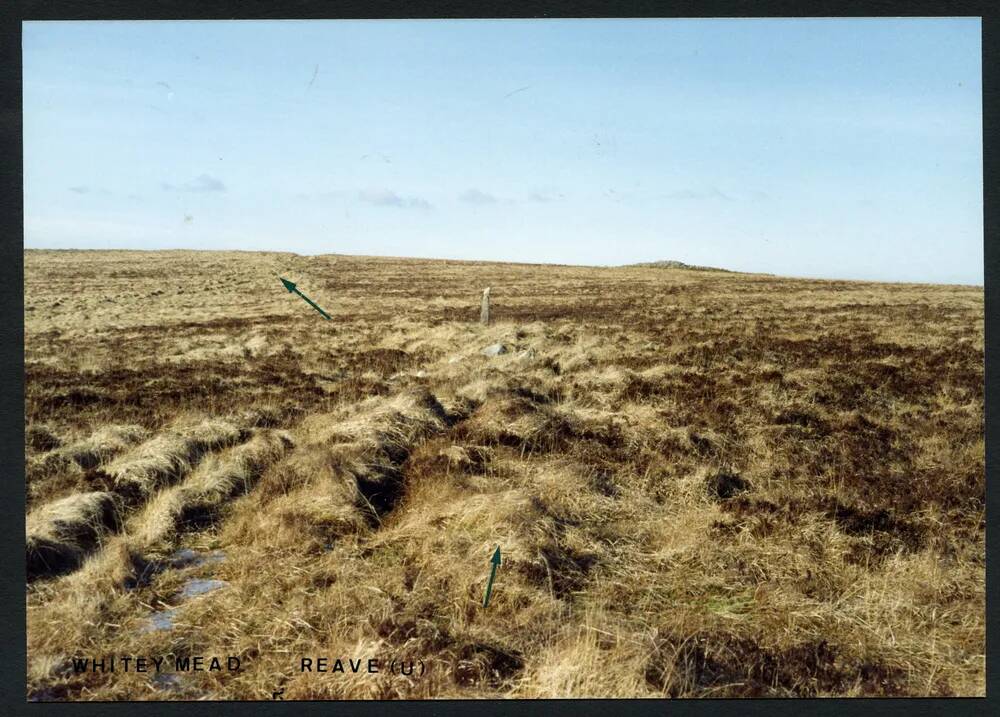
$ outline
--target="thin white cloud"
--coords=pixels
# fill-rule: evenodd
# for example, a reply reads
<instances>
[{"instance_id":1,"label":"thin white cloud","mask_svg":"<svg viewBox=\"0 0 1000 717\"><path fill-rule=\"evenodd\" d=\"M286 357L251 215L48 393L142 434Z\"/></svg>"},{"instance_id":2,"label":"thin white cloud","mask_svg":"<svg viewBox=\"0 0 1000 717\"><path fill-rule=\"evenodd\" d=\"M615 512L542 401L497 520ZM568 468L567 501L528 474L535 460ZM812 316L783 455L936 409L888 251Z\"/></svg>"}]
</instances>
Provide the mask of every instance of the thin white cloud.
<instances>
[{"instance_id":1,"label":"thin white cloud","mask_svg":"<svg viewBox=\"0 0 1000 717\"><path fill-rule=\"evenodd\" d=\"M535 191L528 194L528 201L532 202L545 203L558 201L565 199L565 195L561 193L544 191Z\"/></svg>"},{"instance_id":2,"label":"thin white cloud","mask_svg":"<svg viewBox=\"0 0 1000 717\"><path fill-rule=\"evenodd\" d=\"M227 191L226 185L219 179L207 174L201 174L193 180L180 185L175 185L165 182L160 184L165 191L177 191L201 193L212 192L223 192Z\"/></svg>"},{"instance_id":3,"label":"thin white cloud","mask_svg":"<svg viewBox=\"0 0 1000 717\"><path fill-rule=\"evenodd\" d=\"M424 199L419 197L413 196L404 197L389 189L368 189L362 190L358 193L358 199L362 202L376 206L383 207L431 209L430 203Z\"/></svg>"},{"instance_id":4,"label":"thin white cloud","mask_svg":"<svg viewBox=\"0 0 1000 717\"><path fill-rule=\"evenodd\" d=\"M496 197L490 194L486 193L474 188L471 188L459 195L459 200L466 203L477 205L482 205L493 204L498 201Z\"/></svg>"},{"instance_id":5,"label":"thin white cloud","mask_svg":"<svg viewBox=\"0 0 1000 717\"><path fill-rule=\"evenodd\" d=\"M69 191L82 195L89 194L105 197L112 196L112 192L106 188L100 187L95 187L87 185L77 185L69 187Z\"/></svg>"},{"instance_id":6,"label":"thin white cloud","mask_svg":"<svg viewBox=\"0 0 1000 717\"><path fill-rule=\"evenodd\" d=\"M665 195L668 199L687 200L712 200L733 201L733 197L723 192L716 187L713 186L703 190L687 188L671 192Z\"/></svg>"}]
</instances>

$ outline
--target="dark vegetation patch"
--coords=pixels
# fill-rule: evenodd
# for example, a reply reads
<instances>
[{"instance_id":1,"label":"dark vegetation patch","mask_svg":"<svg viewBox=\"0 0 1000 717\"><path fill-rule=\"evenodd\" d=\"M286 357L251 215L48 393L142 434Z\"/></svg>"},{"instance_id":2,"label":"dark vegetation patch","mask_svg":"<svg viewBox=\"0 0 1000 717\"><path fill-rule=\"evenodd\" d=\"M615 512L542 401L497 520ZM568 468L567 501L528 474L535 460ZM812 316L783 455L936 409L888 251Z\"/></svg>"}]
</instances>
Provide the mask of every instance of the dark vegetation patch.
<instances>
[{"instance_id":1,"label":"dark vegetation patch","mask_svg":"<svg viewBox=\"0 0 1000 717\"><path fill-rule=\"evenodd\" d=\"M638 374L631 374L619 391L619 398L625 401L639 402L653 398L657 398L671 394L672 386L662 381L655 381Z\"/></svg>"},{"instance_id":2,"label":"dark vegetation patch","mask_svg":"<svg viewBox=\"0 0 1000 717\"><path fill-rule=\"evenodd\" d=\"M882 504L887 500L906 500L906 474L911 463L912 451L909 438L901 434L898 428L871 419L859 412L854 412L834 425L829 439L820 443L813 459L816 474L825 475L840 484L858 500L874 504Z\"/></svg>"},{"instance_id":3,"label":"dark vegetation patch","mask_svg":"<svg viewBox=\"0 0 1000 717\"><path fill-rule=\"evenodd\" d=\"M507 563L510 569L520 574L539 589L552 592L553 596L562 599L571 599L572 595L583 588L592 570L598 565L600 558L596 553L574 548L566 543L565 534L567 526L580 527L579 521L560 514L535 495L531 502L535 511L550 522L545 535L539 542L536 556L529 560L508 559Z\"/></svg>"},{"instance_id":4,"label":"dark vegetation patch","mask_svg":"<svg viewBox=\"0 0 1000 717\"><path fill-rule=\"evenodd\" d=\"M390 375L411 367L417 362L417 358L405 351L397 349L376 348L352 353L348 361L362 371L374 371L385 376Z\"/></svg>"},{"instance_id":5,"label":"dark vegetation patch","mask_svg":"<svg viewBox=\"0 0 1000 717\"><path fill-rule=\"evenodd\" d=\"M411 485L423 482L427 480L454 474L456 481L463 471L464 466L451 459L445 451L452 444L446 439L441 438L428 441L420 446L408 456L401 469L407 483Z\"/></svg>"},{"instance_id":6,"label":"dark vegetation patch","mask_svg":"<svg viewBox=\"0 0 1000 717\"><path fill-rule=\"evenodd\" d=\"M620 322L622 306L620 302L598 301L590 301L574 303L554 303L549 295L544 300L532 301L532 297L520 297L516 303L493 294L491 304L491 318L495 321L526 323L541 321L551 322L561 320L576 322ZM442 322L460 322L465 323L477 321L479 316L479 305L471 304L467 306L430 307L423 313L433 321Z\"/></svg>"},{"instance_id":7,"label":"dark vegetation patch","mask_svg":"<svg viewBox=\"0 0 1000 717\"><path fill-rule=\"evenodd\" d=\"M864 510L835 501L828 501L825 510L827 516L835 521L841 531L854 537L866 538L866 541L855 543L848 557L849 561L856 563L877 562L898 551L910 553L923 549L927 543L927 530L915 522L897 516L892 512L883 508L871 510Z\"/></svg>"},{"instance_id":8,"label":"dark vegetation patch","mask_svg":"<svg viewBox=\"0 0 1000 717\"><path fill-rule=\"evenodd\" d=\"M805 429L804 434L807 436L824 436L830 433L830 427L827 421L806 410L785 409L779 412L774 418L773 422L775 425L790 426L795 426Z\"/></svg>"},{"instance_id":9,"label":"dark vegetation patch","mask_svg":"<svg viewBox=\"0 0 1000 717\"><path fill-rule=\"evenodd\" d=\"M526 578L531 584L544 591L551 591L554 597L561 599L570 599L572 595L583 587L591 570L598 562L598 556L592 553L576 551L557 541L553 541L540 548L536 558L522 561L513 559L507 561L511 570L515 571Z\"/></svg>"},{"instance_id":10,"label":"dark vegetation patch","mask_svg":"<svg viewBox=\"0 0 1000 717\"><path fill-rule=\"evenodd\" d=\"M388 395L393 389L384 378L362 377L370 364L363 358L340 356L343 368L332 367L326 374L305 371L296 355L284 352L247 362L196 362L181 364L154 363L148 360L136 367L118 367L96 372L80 372L30 364L26 368L26 419L30 422L45 422L61 418L69 422L93 424L104 422L134 422L150 427L181 410L196 410L212 414L220 407L267 404L281 406L282 411L320 410L331 404L355 402L374 395ZM377 350L372 360L385 377L397 366L413 364L413 357L403 358L387 350Z\"/></svg>"},{"instance_id":11,"label":"dark vegetation patch","mask_svg":"<svg viewBox=\"0 0 1000 717\"><path fill-rule=\"evenodd\" d=\"M583 587L589 573L598 561L598 556L590 552L575 550L561 543L554 543L541 548L540 557L545 561L548 571L550 571L553 590L557 598L566 598Z\"/></svg>"},{"instance_id":12,"label":"dark vegetation patch","mask_svg":"<svg viewBox=\"0 0 1000 717\"><path fill-rule=\"evenodd\" d=\"M712 527L718 532L732 536L744 529L749 531L751 535L757 538L765 538L771 535L782 525L794 524L798 516L792 515L790 505L779 506L768 500L750 497L745 495L738 495L720 503L720 509L729 516L731 520L715 521Z\"/></svg>"},{"instance_id":13,"label":"dark vegetation patch","mask_svg":"<svg viewBox=\"0 0 1000 717\"><path fill-rule=\"evenodd\" d=\"M566 393L562 382L555 382L533 381L529 382L519 381L515 379L502 390L489 397L492 398L512 398L521 399L540 407L551 406L560 402L566 398Z\"/></svg>"},{"instance_id":14,"label":"dark vegetation patch","mask_svg":"<svg viewBox=\"0 0 1000 717\"><path fill-rule=\"evenodd\" d=\"M151 584L154 577L166 570L173 567L169 561L148 558L135 551L129 551L127 558L127 571L122 586L129 590L135 590L147 587Z\"/></svg>"},{"instance_id":15,"label":"dark vegetation patch","mask_svg":"<svg viewBox=\"0 0 1000 717\"><path fill-rule=\"evenodd\" d=\"M517 675L524 668L524 660L518 652L482 642L474 642L463 645L454 656L452 666L452 673L455 683L462 686L488 685L493 688L499 688Z\"/></svg>"},{"instance_id":16,"label":"dark vegetation patch","mask_svg":"<svg viewBox=\"0 0 1000 717\"><path fill-rule=\"evenodd\" d=\"M90 516L85 520L60 520L55 523L56 536L52 537L31 536L26 544L26 574L29 582L44 577L54 577L78 569L88 553L98 542L103 535L119 531L122 526L121 507L111 495L105 495L99 502L97 512Z\"/></svg>"},{"instance_id":17,"label":"dark vegetation patch","mask_svg":"<svg viewBox=\"0 0 1000 717\"><path fill-rule=\"evenodd\" d=\"M44 425L32 424L25 429L25 439L27 444L31 449L41 452L53 450L59 447L63 442L50 427Z\"/></svg>"},{"instance_id":18,"label":"dark vegetation patch","mask_svg":"<svg viewBox=\"0 0 1000 717\"><path fill-rule=\"evenodd\" d=\"M298 366L266 360L249 367L245 364L209 363L144 365L138 368L116 368L98 372L77 372L30 365L26 368L26 411L29 419L65 415L67 420L134 422L149 425L182 409L200 409L210 413L221 404L232 406L273 396L279 403L292 392L301 406L323 399L326 393L316 384L314 377L299 370Z\"/></svg>"},{"instance_id":19,"label":"dark vegetation patch","mask_svg":"<svg viewBox=\"0 0 1000 717\"><path fill-rule=\"evenodd\" d=\"M288 315L280 314L263 314L249 318L231 317L227 316L214 319L194 321L176 321L170 323L169 328L172 335L180 337L194 336L200 334L225 332L235 335L241 335L256 329L265 329L271 327L286 327L289 321ZM131 326L121 332L130 340L146 340L160 336L165 331L162 323Z\"/></svg>"},{"instance_id":20,"label":"dark vegetation patch","mask_svg":"<svg viewBox=\"0 0 1000 717\"><path fill-rule=\"evenodd\" d=\"M689 696L736 697L812 697L828 694L841 694L856 688L865 696L893 696L903 694L906 684L906 674L900 669L874 661L854 658L843 653L841 649L825 640L814 640L783 648L763 646L753 639L728 634L703 631L684 638L660 640L644 674L648 685L673 697Z\"/></svg>"},{"instance_id":21,"label":"dark vegetation patch","mask_svg":"<svg viewBox=\"0 0 1000 717\"><path fill-rule=\"evenodd\" d=\"M277 428L289 424L302 415L303 411L300 406L286 403L279 406L250 407L244 415L247 425L253 428Z\"/></svg>"},{"instance_id":22,"label":"dark vegetation patch","mask_svg":"<svg viewBox=\"0 0 1000 717\"><path fill-rule=\"evenodd\" d=\"M735 474L722 471L711 476L707 479L707 488L711 496L717 500L726 500L744 492L751 490L751 486L750 482Z\"/></svg>"},{"instance_id":23,"label":"dark vegetation patch","mask_svg":"<svg viewBox=\"0 0 1000 717\"><path fill-rule=\"evenodd\" d=\"M542 360L542 365L556 376L560 376L562 373L562 367L558 360L551 357L547 357Z\"/></svg>"},{"instance_id":24,"label":"dark vegetation patch","mask_svg":"<svg viewBox=\"0 0 1000 717\"><path fill-rule=\"evenodd\" d=\"M692 431L688 435L689 441L699 456L706 457L717 455L717 448L714 441L711 438Z\"/></svg>"},{"instance_id":25,"label":"dark vegetation patch","mask_svg":"<svg viewBox=\"0 0 1000 717\"><path fill-rule=\"evenodd\" d=\"M721 532L732 534L742 529L748 530L756 537L767 537L783 526L797 525L805 515L817 514L834 521L841 532L856 539L847 557L848 561L858 564L877 564L896 552L913 553L928 547L930 539L929 527L915 520L905 517L888 508L867 509L844 503L830 496L818 495L806 498L785 498L780 504L769 500L740 495L730 500L723 501L719 508L732 519L725 521L717 521L714 527Z\"/></svg>"},{"instance_id":26,"label":"dark vegetation patch","mask_svg":"<svg viewBox=\"0 0 1000 717\"><path fill-rule=\"evenodd\" d=\"M561 397L561 393L558 389L554 391L550 391L543 393L526 386L520 385L510 388L510 395L518 398L522 398L532 403L539 405L546 405L551 404Z\"/></svg>"},{"instance_id":27,"label":"dark vegetation patch","mask_svg":"<svg viewBox=\"0 0 1000 717\"><path fill-rule=\"evenodd\" d=\"M110 400L108 392L95 390L87 387L73 387L47 395L40 400L41 406L48 410L56 410L62 408L77 409L103 401Z\"/></svg>"},{"instance_id":28,"label":"dark vegetation patch","mask_svg":"<svg viewBox=\"0 0 1000 717\"><path fill-rule=\"evenodd\" d=\"M71 572L81 565L83 558L83 554L73 546L63 541L47 539L37 539L27 546L26 555L26 576L30 582L42 577L52 577Z\"/></svg>"},{"instance_id":29,"label":"dark vegetation patch","mask_svg":"<svg viewBox=\"0 0 1000 717\"><path fill-rule=\"evenodd\" d=\"M377 635L393 645L418 644L421 649L427 651L439 651L449 646L452 642L450 636L428 616L403 612L389 616L380 622L375 629Z\"/></svg>"},{"instance_id":30,"label":"dark vegetation patch","mask_svg":"<svg viewBox=\"0 0 1000 717\"><path fill-rule=\"evenodd\" d=\"M355 478L359 492L363 500L360 506L372 525L378 525L382 518L392 510L404 495L405 486L401 470L394 464L386 466L380 466L372 473L358 474Z\"/></svg>"},{"instance_id":31,"label":"dark vegetation patch","mask_svg":"<svg viewBox=\"0 0 1000 717\"><path fill-rule=\"evenodd\" d=\"M409 655L427 655L436 654L443 658L448 667L455 684L464 687L483 687L500 688L516 677L524 668L524 659L519 651L498 644L477 640L471 640L451 633L433 604L427 603L408 604L399 598L392 598L394 606L390 615L372 624L376 635L392 646L406 646Z\"/></svg>"},{"instance_id":32,"label":"dark vegetation patch","mask_svg":"<svg viewBox=\"0 0 1000 717\"><path fill-rule=\"evenodd\" d=\"M177 520L177 531L195 531L207 529L215 524L220 512L220 505L207 502L195 502L184 505Z\"/></svg>"}]
</instances>

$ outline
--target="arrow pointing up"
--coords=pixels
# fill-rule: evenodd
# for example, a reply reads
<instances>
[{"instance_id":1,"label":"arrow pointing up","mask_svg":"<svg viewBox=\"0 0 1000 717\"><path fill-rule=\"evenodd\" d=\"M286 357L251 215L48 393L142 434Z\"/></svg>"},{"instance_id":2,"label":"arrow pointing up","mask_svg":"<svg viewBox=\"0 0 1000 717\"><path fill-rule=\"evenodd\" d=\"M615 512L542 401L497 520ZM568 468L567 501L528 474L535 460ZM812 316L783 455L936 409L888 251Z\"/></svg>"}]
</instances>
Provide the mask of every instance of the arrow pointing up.
<instances>
[{"instance_id":1,"label":"arrow pointing up","mask_svg":"<svg viewBox=\"0 0 1000 717\"><path fill-rule=\"evenodd\" d=\"M501 553L499 545L498 545L490 561L492 567L485 594L483 604L484 610L488 605L494 580L497 569L501 563Z\"/></svg>"}]
</instances>

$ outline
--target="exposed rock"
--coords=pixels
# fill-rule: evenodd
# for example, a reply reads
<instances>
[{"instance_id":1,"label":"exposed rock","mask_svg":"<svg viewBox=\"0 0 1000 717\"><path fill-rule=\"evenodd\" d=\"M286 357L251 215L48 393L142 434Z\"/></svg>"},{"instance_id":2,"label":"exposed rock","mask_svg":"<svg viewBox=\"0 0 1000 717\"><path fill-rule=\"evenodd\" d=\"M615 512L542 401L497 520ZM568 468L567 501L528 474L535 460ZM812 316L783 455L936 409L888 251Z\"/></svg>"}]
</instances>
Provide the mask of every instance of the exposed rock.
<instances>
[{"instance_id":1,"label":"exposed rock","mask_svg":"<svg viewBox=\"0 0 1000 717\"><path fill-rule=\"evenodd\" d=\"M508 353L508 349L503 343L496 343L498 344L493 344L483 349L482 353L487 356L492 357Z\"/></svg>"},{"instance_id":2,"label":"exposed rock","mask_svg":"<svg viewBox=\"0 0 1000 717\"><path fill-rule=\"evenodd\" d=\"M177 608L172 608L161 611L152 614L140 628L141 633L165 630L169 630L173 628L174 622L177 612Z\"/></svg>"}]
</instances>

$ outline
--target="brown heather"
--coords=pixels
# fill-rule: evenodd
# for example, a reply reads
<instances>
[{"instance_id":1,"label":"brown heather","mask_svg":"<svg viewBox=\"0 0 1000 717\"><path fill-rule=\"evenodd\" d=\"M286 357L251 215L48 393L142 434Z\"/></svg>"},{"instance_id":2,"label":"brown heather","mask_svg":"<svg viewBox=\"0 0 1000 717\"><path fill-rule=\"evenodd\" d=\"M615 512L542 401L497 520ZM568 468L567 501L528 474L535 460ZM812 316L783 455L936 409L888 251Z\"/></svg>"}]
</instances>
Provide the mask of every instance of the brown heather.
<instances>
[{"instance_id":1,"label":"brown heather","mask_svg":"<svg viewBox=\"0 0 1000 717\"><path fill-rule=\"evenodd\" d=\"M28 697L38 700L266 699L282 688L286 699L521 697L727 697L983 695L985 691L983 288L804 280L666 266L599 268L229 252L25 252ZM171 683L148 673L73 673L71 657L239 655L241 671L184 673ZM424 676L300 673L299 659L325 657L423 660ZM499 544L504 555L488 610L481 606L492 550ZM293 281L334 318L329 322L281 286L279 274ZM224 581L224 587L187 599L179 592L192 577ZM491 286L493 325L479 326L479 298ZM147 630L151 614L174 608L172 628ZM511 350L491 359L480 351L500 341Z\"/></svg>"}]
</instances>

